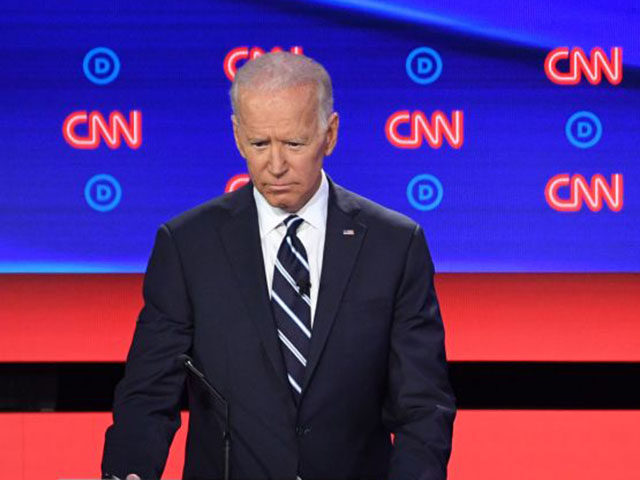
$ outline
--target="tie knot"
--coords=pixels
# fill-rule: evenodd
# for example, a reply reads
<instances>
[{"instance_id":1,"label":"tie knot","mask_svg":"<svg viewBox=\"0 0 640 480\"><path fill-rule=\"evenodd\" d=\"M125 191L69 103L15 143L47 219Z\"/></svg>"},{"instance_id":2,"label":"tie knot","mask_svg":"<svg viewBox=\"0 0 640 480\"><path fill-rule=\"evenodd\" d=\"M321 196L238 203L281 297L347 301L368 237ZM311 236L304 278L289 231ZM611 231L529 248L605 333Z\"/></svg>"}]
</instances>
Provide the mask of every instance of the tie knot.
<instances>
[{"instance_id":1,"label":"tie knot","mask_svg":"<svg viewBox=\"0 0 640 480\"><path fill-rule=\"evenodd\" d=\"M287 229L287 235L295 236L298 227L302 224L303 220L302 218L294 214L288 217L283 221Z\"/></svg>"}]
</instances>

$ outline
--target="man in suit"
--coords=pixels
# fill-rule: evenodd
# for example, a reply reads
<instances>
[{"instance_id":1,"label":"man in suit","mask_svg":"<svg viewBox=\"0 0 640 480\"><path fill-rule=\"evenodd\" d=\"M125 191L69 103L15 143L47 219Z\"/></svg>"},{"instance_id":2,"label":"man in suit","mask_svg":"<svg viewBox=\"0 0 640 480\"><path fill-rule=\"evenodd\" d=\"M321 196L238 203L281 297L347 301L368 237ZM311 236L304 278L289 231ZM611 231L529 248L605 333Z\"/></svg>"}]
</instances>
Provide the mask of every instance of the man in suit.
<instances>
[{"instance_id":1,"label":"man in suit","mask_svg":"<svg viewBox=\"0 0 640 480\"><path fill-rule=\"evenodd\" d=\"M201 383L175 361L182 354L192 355L194 363L229 403L231 434L230 472L233 479L336 479L445 480L455 408L446 366L443 328L433 282L434 269L422 229L412 220L353 193L332 182L322 169L324 157L332 153L337 141L339 119L333 108L331 82L324 68L311 59L283 52L267 54L245 64L237 73L231 90L233 131L238 150L246 160L251 180L247 186L199 206L160 226L144 280L144 306L137 323L124 377L116 389L113 425L107 429L102 472L124 478L159 479L175 432L180 425L179 400L187 380L190 416L183 478L193 480L215 479L223 477L223 408Z\"/></svg>"}]
</instances>

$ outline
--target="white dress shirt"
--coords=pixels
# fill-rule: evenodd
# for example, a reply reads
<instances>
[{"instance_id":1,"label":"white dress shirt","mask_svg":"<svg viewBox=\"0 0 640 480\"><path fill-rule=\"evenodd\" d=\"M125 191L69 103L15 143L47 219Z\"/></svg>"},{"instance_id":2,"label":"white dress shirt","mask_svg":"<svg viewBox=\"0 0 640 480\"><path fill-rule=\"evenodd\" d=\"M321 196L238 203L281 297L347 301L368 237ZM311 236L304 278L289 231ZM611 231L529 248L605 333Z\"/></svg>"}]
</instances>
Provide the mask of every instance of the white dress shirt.
<instances>
[{"instance_id":1,"label":"white dress shirt","mask_svg":"<svg viewBox=\"0 0 640 480\"><path fill-rule=\"evenodd\" d=\"M304 246L307 254L310 272L310 297L311 301L310 314L312 327L317 303L324 248L328 202L328 182L323 170L321 183L317 191L301 209L295 213L304 220L297 230L297 236ZM271 291L276 258L281 243L286 233L286 228L283 222L291 213L277 207L271 206L259 191L253 186L253 193L257 209L263 258L269 296L271 297Z\"/></svg>"}]
</instances>

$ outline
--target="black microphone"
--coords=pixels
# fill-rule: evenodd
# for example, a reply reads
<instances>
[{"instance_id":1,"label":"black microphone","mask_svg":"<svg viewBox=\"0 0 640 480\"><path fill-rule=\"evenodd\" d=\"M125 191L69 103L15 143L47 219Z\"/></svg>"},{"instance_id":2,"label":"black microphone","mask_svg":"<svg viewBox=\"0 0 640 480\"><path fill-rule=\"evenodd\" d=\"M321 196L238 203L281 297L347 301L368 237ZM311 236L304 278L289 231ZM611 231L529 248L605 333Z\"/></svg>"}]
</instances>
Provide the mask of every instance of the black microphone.
<instances>
[{"instance_id":1,"label":"black microphone","mask_svg":"<svg viewBox=\"0 0 640 480\"><path fill-rule=\"evenodd\" d=\"M182 354L177 357L177 362L197 377L202 384L212 395L215 399L223 405L224 409L224 416L223 439L224 444L223 448L224 462L224 480L229 480L230 466L229 467L231 445L230 444L230 427L229 404L216 388L212 386L203 373L194 366L192 358L186 354Z\"/></svg>"},{"instance_id":2,"label":"black microphone","mask_svg":"<svg viewBox=\"0 0 640 480\"><path fill-rule=\"evenodd\" d=\"M305 295L309 296L310 294L311 283L307 277L299 279L296 282L298 289L298 291L301 296Z\"/></svg>"}]
</instances>

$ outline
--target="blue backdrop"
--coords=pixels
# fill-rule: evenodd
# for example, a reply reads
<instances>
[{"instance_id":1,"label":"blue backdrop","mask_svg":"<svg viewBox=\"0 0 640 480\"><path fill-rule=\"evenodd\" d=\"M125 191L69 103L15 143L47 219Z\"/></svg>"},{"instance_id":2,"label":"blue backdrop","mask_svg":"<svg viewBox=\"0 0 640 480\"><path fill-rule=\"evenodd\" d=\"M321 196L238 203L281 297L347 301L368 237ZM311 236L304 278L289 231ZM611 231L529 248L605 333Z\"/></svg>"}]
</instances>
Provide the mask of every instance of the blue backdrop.
<instances>
[{"instance_id":1,"label":"blue backdrop","mask_svg":"<svg viewBox=\"0 0 640 480\"><path fill-rule=\"evenodd\" d=\"M20 2L12 0L1 4L0 108L0 272L143 272L158 225L182 211L222 193L229 178L247 170L233 143L224 59L236 47L302 47L304 53L322 62L333 77L336 109L342 118L338 149L325 162L325 170L338 183L417 220L424 227L438 272L640 272L640 11L635 0L592 2L569 0L550 2L287 1L114 1ZM119 148L78 149L66 142L62 132L64 119L74 111L122 112L126 118L133 109L142 112L142 144L135 150L123 142ZM464 111L464 144L456 150L445 141L441 148L400 149L390 144L384 129L389 116L400 109L424 113ZM624 80L616 87L605 80L595 86L583 79L577 86L557 86L545 76L544 59L553 48L560 47L602 48L608 57L612 47L622 47ZM622 174L624 207L617 213L605 204L599 212L585 207L573 213L555 211L545 200L545 184L560 173L584 176ZM600 120L602 136L591 148L577 148L565 132L568 119L578 111L590 111ZM89 78L114 71L114 63L108 56L82 69L86 56L95 47L105 47L116 54L120 68L112 80L101 85ZM419 83L410 76L430 75L438 65L435 56L407 66L407 57L419 47L432 48L442 63L441 75L429 83ZM109 174L122 190L118 203L108 184L96 190L86 184L98 174ZM439 182L419 191L406 189L414 177L428 175ZM428 210L416 208L427 197L438 198ZM96 209L94 203L111 198L108 212Z\"/></svg>"}]
</instances>

